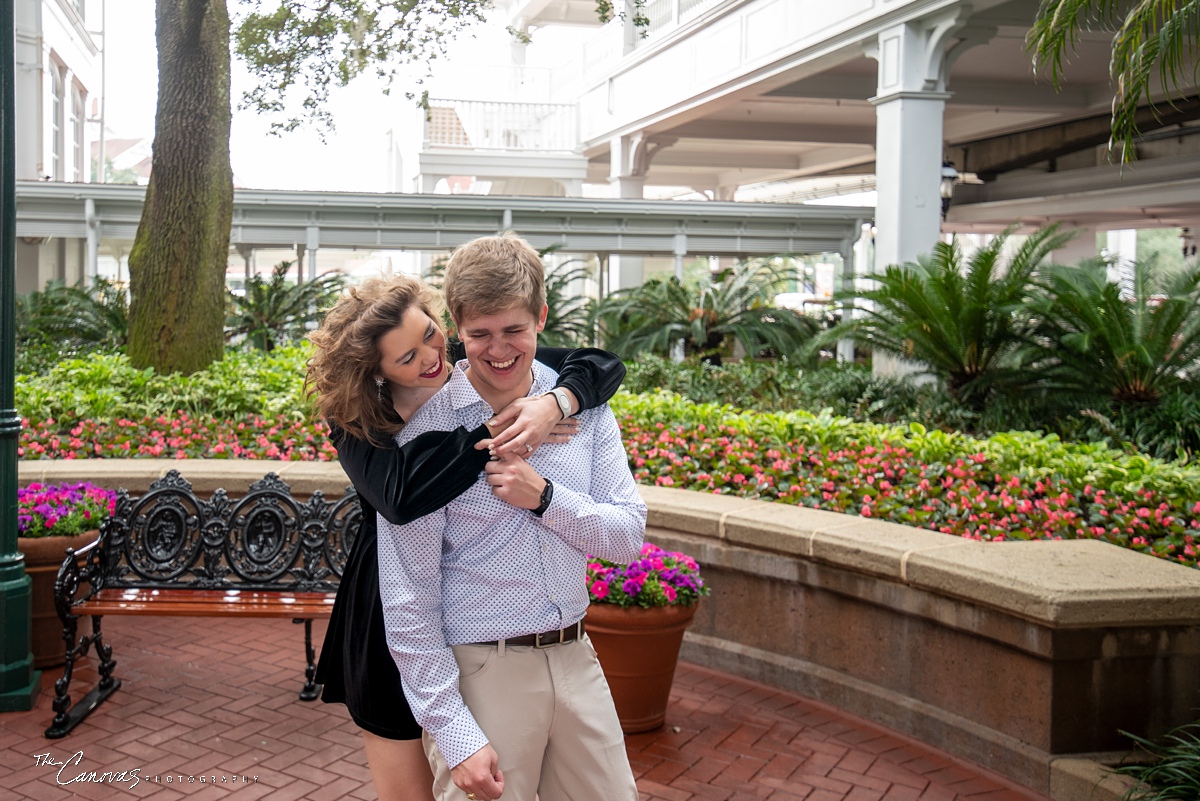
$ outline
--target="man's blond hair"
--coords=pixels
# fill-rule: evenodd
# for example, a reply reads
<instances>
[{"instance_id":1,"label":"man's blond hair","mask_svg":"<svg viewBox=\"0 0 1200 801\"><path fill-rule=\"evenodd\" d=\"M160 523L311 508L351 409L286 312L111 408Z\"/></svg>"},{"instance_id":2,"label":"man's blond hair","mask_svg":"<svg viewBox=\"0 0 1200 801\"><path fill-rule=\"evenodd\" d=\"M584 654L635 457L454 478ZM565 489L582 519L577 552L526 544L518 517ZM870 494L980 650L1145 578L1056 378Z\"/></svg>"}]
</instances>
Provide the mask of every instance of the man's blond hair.
<instances>
[{"instance_id":1,"label":"man's blond hair","mask_svg":"<svg viewBox=\"0 0 1200 801\"><path fill-rule=\"evenodd\" d=\"M517 306L527 309L538 318L546 302L543 265L537 251L526 241L510 230L497 235L478 238L467 243L455 250L445 268L443 290L447 308L456 325L461 326L464 315L491 315Z\"/></svg>"}]
</instances>

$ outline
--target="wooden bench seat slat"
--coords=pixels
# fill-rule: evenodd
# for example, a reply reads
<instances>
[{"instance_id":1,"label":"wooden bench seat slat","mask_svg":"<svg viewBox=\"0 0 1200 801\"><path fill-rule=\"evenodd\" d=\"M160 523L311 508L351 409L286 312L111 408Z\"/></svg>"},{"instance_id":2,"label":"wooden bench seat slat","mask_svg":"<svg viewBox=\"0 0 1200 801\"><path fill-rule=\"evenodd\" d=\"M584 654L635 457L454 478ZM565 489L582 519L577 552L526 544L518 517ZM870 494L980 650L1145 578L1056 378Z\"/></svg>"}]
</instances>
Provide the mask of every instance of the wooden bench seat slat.
<instances>
[{"instance_id":1,"label":"wooden bench seat slat","mask_svg":"<svg viewBox=\"0 0 1200 801\"><path fill-rule=\"evenodd\" d=\"M265 591L180 590L139 588L131 589L103 589L73 607L78 613L88 615L129 615L220 616L272 618L329 618L335 598L326 592L288 593Z\"/></svg>"}]
</instances>

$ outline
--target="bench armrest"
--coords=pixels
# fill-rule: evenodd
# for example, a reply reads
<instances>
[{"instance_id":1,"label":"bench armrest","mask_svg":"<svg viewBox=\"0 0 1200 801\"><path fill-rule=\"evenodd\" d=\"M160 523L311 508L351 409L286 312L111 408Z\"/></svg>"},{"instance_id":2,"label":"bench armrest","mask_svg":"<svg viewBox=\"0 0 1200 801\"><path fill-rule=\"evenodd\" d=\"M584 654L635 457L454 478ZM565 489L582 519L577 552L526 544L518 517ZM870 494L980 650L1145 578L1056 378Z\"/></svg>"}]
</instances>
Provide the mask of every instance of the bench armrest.
<instances>
[{"instance_id":1,"label":"bench armrest","mask_svg":"<svg viewBox=\"0 0 1200 801\"><path fill-rule=\"evenodd\" d=\"M103 531L101 537L77 550L69 547L55 580L54 591L55 608L64 625L72 614L71 608L78 602L86 598L95 590L97 582L93 580L99 573L101 551L99 547L106 538ZM81 585L87 587L80 598Z\"/></svg>"}]
</instances>

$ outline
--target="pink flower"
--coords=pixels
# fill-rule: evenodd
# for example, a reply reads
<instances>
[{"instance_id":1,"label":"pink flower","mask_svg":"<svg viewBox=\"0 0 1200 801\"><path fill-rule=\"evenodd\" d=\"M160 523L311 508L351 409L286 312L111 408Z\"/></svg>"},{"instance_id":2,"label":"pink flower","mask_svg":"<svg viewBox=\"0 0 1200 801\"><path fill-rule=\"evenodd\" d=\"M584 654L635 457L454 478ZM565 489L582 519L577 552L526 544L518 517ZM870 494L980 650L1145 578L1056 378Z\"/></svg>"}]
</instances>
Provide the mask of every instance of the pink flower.
<instances>
[{"instance_id":1,"label":"pink flower","mask_svg":"<svg viewBox=\"0 0 1200 801\"><path fill-rule=\"evenodd\" d=\"M664 585L662 589L666 598L667 598L668 602L673 603L676 599L677 595L677 591L672 587L668 585Z\"/></svg>"},{"instance_id":2,"label":"pink flower","mask_svg":"<svg viewBox=\"0 0 1200 801\"><path fill-rule=\"evenodd\" d=\"M597 580L592 585L590 590L593 596L599 599L603 599L608 596L610 589L609 584L606 582Z\"/></svg>"}]
</instances>

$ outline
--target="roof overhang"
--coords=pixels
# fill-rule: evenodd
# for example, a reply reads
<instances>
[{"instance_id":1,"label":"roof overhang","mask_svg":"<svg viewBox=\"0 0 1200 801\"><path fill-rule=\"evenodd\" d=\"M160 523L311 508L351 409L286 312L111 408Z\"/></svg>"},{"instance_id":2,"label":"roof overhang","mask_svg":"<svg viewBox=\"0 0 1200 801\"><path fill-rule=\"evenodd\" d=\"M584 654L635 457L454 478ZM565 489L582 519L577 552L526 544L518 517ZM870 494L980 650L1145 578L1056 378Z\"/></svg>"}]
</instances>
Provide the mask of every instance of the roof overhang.
<instances>
[{"instance_id":1,"label":"roof overhang","mask_svg":"<svg viewBox=\"0 0 1200 801\"><path fill-rule=\"evenodd\" d=\"M318 247L434 251L450 249L474 238L512 228L539 248L557 245L566 252L653 255L695 254L740 257L795 253L845 252L859 237L862 224L873 220L872 208L768 203L702 202L461 195L378 194L235 189L231 244L253 247L293 247L300 243ZM102 239L132 240L140 220L146 187L127 185L17 182L17 236L86 238L89 224L96 226ZM95 215L88 219L89 199Z\"/></svg>"}]
</instances>

